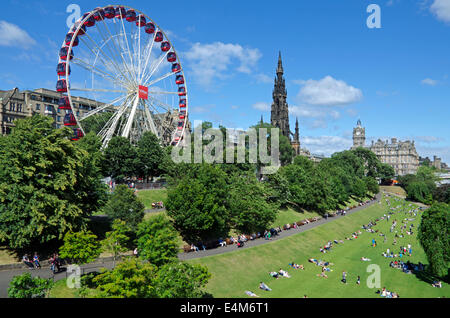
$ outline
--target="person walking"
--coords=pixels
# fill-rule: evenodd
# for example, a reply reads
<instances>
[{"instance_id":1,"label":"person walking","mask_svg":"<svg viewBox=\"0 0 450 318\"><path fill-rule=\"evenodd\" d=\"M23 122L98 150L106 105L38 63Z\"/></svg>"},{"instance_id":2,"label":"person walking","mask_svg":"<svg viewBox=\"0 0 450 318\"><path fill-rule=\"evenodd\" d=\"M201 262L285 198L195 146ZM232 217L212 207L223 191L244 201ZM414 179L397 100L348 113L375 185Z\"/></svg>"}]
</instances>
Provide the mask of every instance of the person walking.
<instances>
[{"instance_id":1,"label":"person walking","mask_svg":"<svg viewBox=\"0 0 450 318\"><path fill-rule=\"evenodd\" d=\"M41 267L39 259L37 252L35 252L34 255L33 259L35 268L39 268L40 269Z\"/></svg>"},{"instance_id":2,"label":"person walking","mask_svg":"<svg viewBox=\"0 0 450 318\"><path fill-rule=\"evenodd\" d=\"M347 273L345 271L343 271L342 276L342 282L346 284L348 283L346 283L346 279Z\"/></svg>"},{"instance_id":3,"label":"person walking","mask_svg":"<svg viewBox=\"0 0 450 318\"><path fill-rule=\"evenodd\" d=\"M356 284L357 282L357 285L360 285L360 277L358 274L357 280Z\"/></svg>"}]
</instances>

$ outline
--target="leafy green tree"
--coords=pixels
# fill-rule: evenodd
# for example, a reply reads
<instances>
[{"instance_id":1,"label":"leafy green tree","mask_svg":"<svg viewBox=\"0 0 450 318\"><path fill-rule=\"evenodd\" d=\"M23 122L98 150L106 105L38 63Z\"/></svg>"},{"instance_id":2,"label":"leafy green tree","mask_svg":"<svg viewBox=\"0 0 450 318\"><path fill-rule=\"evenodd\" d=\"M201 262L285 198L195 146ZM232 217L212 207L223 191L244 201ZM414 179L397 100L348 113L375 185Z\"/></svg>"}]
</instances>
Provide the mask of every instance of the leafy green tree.
<instances>
[{"instance_id":1,"label":"leafy green tree","mask_svg":"<svg viewBox=\"0 0 450 318\"><path fill-rule=\"evenodd\" d=\"M163 298L200 298L206 295L204 288L211 276L206 267L199 265L193 265L183 262L173 262L164 265L159 269L158 274L157 283L155 284L158 297Z\"/></svg>"},{"instance_id":2,"label":"leafy green tree","mask_svg":"<svg viewBox=\"0 0 450 318\"><path fill-rule=\"evenodd\" d=\"M115 266L116 258L122 253L128 251L127 245L129 238L127 234L129 232L129 228L127 227L125 222L119 219L114 219L112 226L112 231L106 233L105 238L102 242L103 250L112 254L113 256L113 269Z\"/></svg>"},{"instance_id":3,"label":"leafy green tree","mask_svg":"<svg viewBox=\"0 0 450 318\"><path fill-rule=\"evenodd\" d=\"M68 139L73 133L69 128L53 129L53 120L48 117L38 115L25 119L16 121L16 126L10 135L1 138L0 155L0 240L13 249L24 248L33 244L42 244L62 238L67 231L76 231L85 228L86 217L97 208L96 200L100 198L102 194L98 190L98 175L95 170L87 166L85 158L89 156L86 151ZM96 193L85 190L92 187Z\"/></svg>"},{"instance_id":4,"label":"leafy green tree","mask_svg":"<svg viewBox=\"0 0 450 318\"><path fill-rule=\"evenodd\" d=\"M53 281L50 279L39 278L39 277L32 278L30 273L24 273L18 276L14 276L9 285L8 292L8 298L41 298L48 297L48 293L53 285Z\"/></svg>"},{"instance_id":5,"label":"leafy green tree","mask_svg":"<svg viewBox=\"0 0 450 318\"><path fill-rule=\"evenodd\" d=\"M86 134L91 133L95 135L97 135L105 125L112 116L115 113L111 112L100 112L98 113L93 115L84 120L83 121L83 127L85 131Z\"/></svg>"},{"instance_id":6,"label":"leafy green tree","mask_svg":"<svg viewBox=\"0 0 450 318\"><path fill-rule=\"evenodd\" d=\"M242 176L236 175L232 178L227 201L228 203L228 210L231 215L230 221L231 223L231 227L243 233L249 234L266 229L276 218L277 207L267 202L269 194L264 185L257 180L255 176L250 174Z\"/></svg>"},{"instance_id":7,"label":"leafy green tree","mask_svg":"<svg viewBox=\"0 0 450 318\"><path fill-rule=\"evenodd\" d=\"M148 260L151 263L160 266L177 258L178 250L177 234L170 222L164 215L157 215L146 220L139 224L137 232L137 247L141 258Z\"/></svg>"},{"instance_id":8,"label":"leafy green tree","mask_svg":"<svg viewBox=\"0 0 450 318\"><path fill-rule=\"evenodd\" d=\"M427 204L431 204L432 202L432 194L429 189L425 182L419 181L418 181L410 183L406 188L407 196L408 199L415 201L421 202Z\"/></svg>"},{"instance_id":9,"label":"leafy green tree","mask_svg":"<svg viewBox=\"0 0 450 318\"><path fill-rule=\"evenodd\" d=\"M153 298L157 297L157 292L155 287L157 276L157 268L155 265L148 263L144 263L137 259L129 259L119 263L113 270L103 272L91 280L95 283L99 292L99 297L104 298Z\"/></svg>"},{"instance_id":10,"label":"leafy green tree","mask_svg":"<svg viewBox=\"0 0 450 318\"><path fill-rule=\"evenodd\" d=\"M149 131L145 132L138 142L137 147L137 173L148 180L155 176L159 176L162 171L162 166L164 158L165 153L156 135Z\"/></svg>"},{"instance_id":11,"label":"leafy green tree","mask_svg":"<svg viewBox=\"0 0 450 318\"><path fill-rule=\"evenodd\" d=\"M103 210L106 214L113 219L120 219L124 221L131 229L136 229L138 224L142 221L145 213L145 206L129 188L125 185L117 185L114 191L111 195Z\"/></svg>"},{"instance_id":12,"label":"leafy green tree","mask_svg":"<svg viewBox=\"0 0 450 318\"><path fill-rule=\"evenodd\" d=\"M381 163L375 154L375 153L370 150L366 148L360 147L359 147L351 151L356 155L356 156L362 160L364 167L366 177L367 176L375 178L380 176L378 175L380 175L379 171Z\"/></svg>"},{"instance_id":13,"label":"leafy green tree","mask_svg":"<svg viewBox=\"0 0 450 318\"><path fill-rule=\"evenodd\" d=\"M384 163L380 163L380 164L378 168L378 177L384 182L387 180L389 180L393 179L395 175L395 171L393 167L388 164Z\"/></svg>"},{"instance_id":14,"label":"leafy green tree","mask_svg":"<svg viewBox=\"0 0 450 318\"><path fill-rule=\"evenodd\" d=\"M364 179L367 190L374 194L378 193L379 191L379 186L377 181L372 177L368 177L364 178Z\"/></svg>"},{"instance_id":15,"label":"leafy green tree","mask_svg":"<svg viewBox=\"0 0 450 318\"><path fill-rule=\"evenodd\" d=\"M136 148L130 143L129 139L119 136L114 136L109 142L108 147L104 151L104 161L103 170L106 175L110 176L114 179L119 183L124 182L125 178L135 176L137 173L136 168L138 163L137 158Z\"/></svg>"},{"instance_id":16,"label":"leafy green tree","mask_svg":"<svg viewBox=\"0 0 450 318\"><path fill-rule=\"evenodd\" d=\"M430 264L431 272L440 277L445 277L448 273L450 257L450 240L449 236L450 222L450 205L443 203L435 203L423 213L418 230L418 239L425 252L425 253Z\"/></svg>"},{"instance_id":17,"label":"leafy green tree","mask_svg":"<svg viewBox=\"0 0 450 318\"><path fill-rule=\"evenodd\" d=\"M268 175L266 187L269 192L270 190L270 194L269 201L276 202L279 206L283 208L287 206L289 202L289 199L291 195L289 188L289 183L285 176L281 172L279 169L275 174Z\"/></svg>"},{"instance_id":18,"label":"leafy green tree","mask_svg":"<svg viewBox=\"0 0 450 318\"><path fill-rule=\"evenodd\" d=\"M450 204L450 184L445 184L435 188L433 194L432 194L434 199L439 202L443 202L449 204Z\"/></svg>"},{"instance_id":19,"label":"leafy green tree","mask_svg":"<svg viewBox=\"0 0 450 318\"><path fill-rule=\"evenodd\" d=\"M60 248L59 252L61 258L66 259L70 259L73 263L78 264L84 264L89 263L95 260L100 255L101 251L101 244L98 240L96 235L89 231L74 232L76 233L71 232L67 233L64 238L64 244Z\"/></svg>"},{"instance_id":20,"label":"leafy green tree","mask_svg":"<svg viewBox=\"0 0 450 318\"><path fill-rule=\"evenodd\" d=\"M190 243L194 243L200 240L206 240L222 236L227 235L230 228L228 223L229 215L225 205L227 198L227 189L226 174L217 166L208 164L185 165L185 174L176 185L169 187L166 205L167 214L173 219L174 226L185 240Z\"/></svg>"},{"instance_id":21,"label":"leafy green tree","mask_svg":"<svg viewBox=\"0 0 450 318\"><path fill-rule=\"evenodd\" d=\"M84 193L85 197L81 206L80 207L85 211L94 212L103 207L107 200L107 193L108 187L102 180L102 174L101 170L104 163L104 156L100 149L102 144L100 138L92 132L86 135L74 144L80 149L82 149L87 153L82 157L83 169L82 174L84 177L79 179L76 185L78 192Z\"/></svg>"}]
</instances>

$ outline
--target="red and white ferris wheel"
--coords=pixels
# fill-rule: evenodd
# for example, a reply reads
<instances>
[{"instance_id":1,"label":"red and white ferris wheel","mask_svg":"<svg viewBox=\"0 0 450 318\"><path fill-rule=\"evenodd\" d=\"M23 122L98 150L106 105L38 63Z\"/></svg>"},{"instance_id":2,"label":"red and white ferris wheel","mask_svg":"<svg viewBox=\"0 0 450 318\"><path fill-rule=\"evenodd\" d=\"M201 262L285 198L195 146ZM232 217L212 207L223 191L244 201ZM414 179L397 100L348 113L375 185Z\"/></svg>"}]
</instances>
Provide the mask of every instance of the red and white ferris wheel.
<instances>
[{"instance_id":1,"label":"red and white ferris wheel","mask_svg":"<svg viewBox=\"0 0 450 318\"><path fill-rule=\"evenodd\" d=\"M62 95L59 101L59 110L65 110L64 125L74 127L73 141L83 137L93 121L98 127L97 131L102 141L102 148L106 147L113 136L123 136L135 143L145 131L151 131L159 138L162 144L179 145L186 129L188 104L187 88L184 73L178 56L166 33L151 19L140 11L123 5L110 5L95 9L83 15L68 32L59 53L59 60L57 68L58 79L56 88ZM76 115L82 105L74 96L88 98L96 107L87 107L86 112Z\"/></svg>"}]
</instances>

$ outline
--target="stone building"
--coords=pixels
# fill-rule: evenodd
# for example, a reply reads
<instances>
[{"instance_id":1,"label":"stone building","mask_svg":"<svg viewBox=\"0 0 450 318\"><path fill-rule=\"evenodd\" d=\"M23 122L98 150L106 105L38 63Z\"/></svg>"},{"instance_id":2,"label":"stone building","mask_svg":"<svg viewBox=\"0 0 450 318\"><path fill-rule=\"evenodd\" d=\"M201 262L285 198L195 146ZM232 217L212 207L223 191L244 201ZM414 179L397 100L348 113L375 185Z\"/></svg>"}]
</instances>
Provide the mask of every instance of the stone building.
<instances>
[{"instance_id":1,"label":"stone building","mask_svg":"<svg viewBox=\"0 0 450 318\"><path fill-rule=\"evenodd\" d=\"M353 149L360 147L368 148L377 155L381 162L388 164L393 167L396 175L400 176L408 174L415 174L419 165L419 156L415 148L414 141L400 141L395 138L391 138L391 143L379 139L375 142L372 141L370 146L365 146L365 128L361 126L361 122L359 119L353 131Z\"/></svg>"},{"instance_id":2,"label":"stone building","mask_svg":"<svg viewBox=\"0 0 450 318\"><path fill-rule=\"evenodd\" d=\"M284 71L282 66L281 53L279 53L278 64L277 68L273 93L273 102L271 108L271 125L280 129L282 134L291 140L291 134L289 126L289 114L288 105L286 100L287 96L287 92L285 86L285 80L283 76Z\"/></svg>"},{"instance_id":3,"label":"stone building","mask_svg":"<svg viewBox=\"0 0 450 318\"><path fill-rule=\"evenodd\" d=\"M296 155L306 156L310 159L320 161L320 157L312 157L309 151L306 149L301 148L298 119L296 117L296 122L295 131L294 135L290 130L289 119L289 110L287 100L287 91L285 85L285 80L283 76L284 72L282 64L281 53L279 53L278 64L274 83L273 96L273 102L271 108L271 125L280 129L282 134L288 138L291 142L292 147L294 148Z\"/></svg>"},{"instance_id":4,"label":"stone building","mask_svg":"<svg viewBox=\"0 0 450 318\"><path fill-rule=\"evenodd\" d=\"M61 94L55 91L42 88L33 91L27 90L21 92L16 88L8 91L0 91L0 117L1 135L9 134L14 126L14 120L29 117L35 114L39 114L52 117L54 121L55 128L61 128L64 124L64 117L67 111L58 109L58 102ZM73 97L72 100L75 108L76 116L78 117L103 104L90 99L79 97Z\"/></svg>"}]
</instances>

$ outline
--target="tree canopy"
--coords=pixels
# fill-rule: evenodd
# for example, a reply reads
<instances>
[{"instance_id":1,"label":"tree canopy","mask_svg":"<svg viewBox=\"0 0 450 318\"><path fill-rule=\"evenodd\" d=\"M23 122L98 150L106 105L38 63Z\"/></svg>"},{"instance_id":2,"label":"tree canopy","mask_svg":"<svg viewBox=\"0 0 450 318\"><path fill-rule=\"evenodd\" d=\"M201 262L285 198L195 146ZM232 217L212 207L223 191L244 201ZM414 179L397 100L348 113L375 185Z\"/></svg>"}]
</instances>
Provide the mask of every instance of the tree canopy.
<instances>
[{"instance_id":1,"label":"tree canopy","mask_svg":"<svg viewBox=\"0 0 450 318\"><path fill-rule=\"evenodd\" d=\"M33 244L41 244L53 240L62 239L65 233L82 229L85 225L85 218L99 207L104 190L100 185L100 176L94 164L89 163L89 154L84 146L72 142L68 139L73 133L69 128L54 129L52 118L36 115L16 122L11 134L0 138L0 241L5 242L10 248L24 248Z\"/></svg>"}]
</instances>

